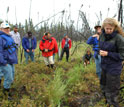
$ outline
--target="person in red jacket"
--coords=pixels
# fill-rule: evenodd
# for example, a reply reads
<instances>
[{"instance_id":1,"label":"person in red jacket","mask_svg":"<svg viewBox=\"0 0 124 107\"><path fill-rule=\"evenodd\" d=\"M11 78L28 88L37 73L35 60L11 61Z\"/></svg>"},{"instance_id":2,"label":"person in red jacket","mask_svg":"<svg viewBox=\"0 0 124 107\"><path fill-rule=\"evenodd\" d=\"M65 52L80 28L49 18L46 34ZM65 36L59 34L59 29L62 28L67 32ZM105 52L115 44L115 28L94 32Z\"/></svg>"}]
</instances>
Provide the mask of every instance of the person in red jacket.
<instances>
[{"instance_id":1,"label":"person in red jacket","mask_svg":"<svg viewBox=\"0 0 124 107\"><path fill-rule=\"evenodd\" d=\"M55 54L59 53L58 52L58 45L56 39L54 37L50 37L53 39L54 43L54 47L53 56L53 60L55 60ZM45 32L43 38L42 39L47 36L47 32Z\"/></svg>"},{"instance_id":2,"label":"person in red jacket","mask_svg":"<svg viewBox=\"0 0 124 107\"><path fill-rule=\"evenodd\" d=\"M54 50L54 39L52 38L50 33L48 32L46 33L45 34L40 42L40 43L39 47L42 52L42 56L44 57L44 61L47 66L53 68L54 66L53 56Z\"/></svg>"},{"instance_id":3,"label":"person in red jacket","mask_svg":"<svg viewBox=\"0 0 124 107\"><path fill-rule=\"evenodd\" d=\"M72 45L71 40L66 33L65 35L64 33L64 39L63 37L61 44L62 48L61 57L60 55L60 60L62 60L64 53L65 51L66 53L66 60L68 63L69 55L69 49L70 49Z\"/></svg>"}]
</instances>

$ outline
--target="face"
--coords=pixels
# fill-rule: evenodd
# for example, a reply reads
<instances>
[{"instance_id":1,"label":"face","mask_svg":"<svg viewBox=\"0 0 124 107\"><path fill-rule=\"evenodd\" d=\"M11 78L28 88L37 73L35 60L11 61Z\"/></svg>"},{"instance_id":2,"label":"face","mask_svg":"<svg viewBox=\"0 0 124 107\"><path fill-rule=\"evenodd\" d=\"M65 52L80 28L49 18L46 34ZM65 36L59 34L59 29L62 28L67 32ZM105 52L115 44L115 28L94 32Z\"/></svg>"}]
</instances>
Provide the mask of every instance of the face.
<instances>
[{"instance_id":1,"label":"face","mask_svg":"<svg viewBox=\"0 0 124 107\"><path fill-rule=\"evenodd\" d=\"M96 31L97 31L98 34L101 34L102 30L101 31L101 27L98 27Z\"/></svg>"},{"instance_id":2,"label":"face","mask_svg":"<svg viewBox=\"0 0 124 107\"><path fill-rule=\"evenodd\" d=\"M105 33L108 34L112 34L114 32L115 28L115 27L108 24L106 26L105 24L104 30L105 28Z\"/></svg>"},{"instance_id":3,"label":"face","mask_svg":"<svg viewBox=\"0 0 124 107\"><path fill-rule=\"evenodd\" d=\"M18 32L18 28L14 28L14 32Z\"/></svg>"},{"instance_id":4,"label":"face","mask_svg":"<svg viewBox=\"0 0 124 107\"><path fill-rule=\"evenodd\" d=\"M3 32L7 34L11 33L10 32L10 28L6 28L1 30L3 31Z\"/></svg>"},{"instance_id":5,"label":"face","mask_svg":"<svg viewBox=\"0 0 124 107\"><path fill-rule=\"evenodd\" d=\"M92 53L89 51L86 53L89 55Z\"/></svg>"},{"instance_id":6,"label":"face","mask_svg":"<svg viewBox=\"0 0 124 107\"><path fill-rule=\"evenodd\" d=\"M67 40L68 36L68 35L66 35L65 37Z\"/></svg>"},{"instance_id":7,"label":"face","mask_svg":"<svg viewBox=\"0 0 124 107\"><path fill-rule=\"evenodd\" d=\"M51 34L49 33L47 36L48 40L49 39L51 38Z\"/></svg>"}]
</instances>

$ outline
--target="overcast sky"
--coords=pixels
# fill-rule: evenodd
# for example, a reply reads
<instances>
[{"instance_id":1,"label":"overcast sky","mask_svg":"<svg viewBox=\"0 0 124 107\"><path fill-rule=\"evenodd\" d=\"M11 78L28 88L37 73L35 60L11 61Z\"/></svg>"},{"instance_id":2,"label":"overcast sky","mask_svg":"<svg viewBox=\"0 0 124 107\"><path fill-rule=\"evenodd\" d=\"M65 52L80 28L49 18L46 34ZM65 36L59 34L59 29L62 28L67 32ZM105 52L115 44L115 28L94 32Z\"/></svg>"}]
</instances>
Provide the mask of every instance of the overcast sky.
<instances>
[{"instance_id":1,"label":"overcast sky","mask_svg":"<svg viewBox=\"0 0 124 107\"><path fill-rule=\"evenodd\" d=\"M48 17L53 15L53 14L63 10L63 9L67 9L65 10L69 11L69 4L71 4L71 16L72 20L76 20L74 21L76 22L78 15L79 10L82 4L83 4L83 6L81 10L87 14L88 19L92 25L96 23L98 19L97 20L96 14L99 15L100 11L101 11L103 15L102 19L105 19L107 16L108 13L108 17L113 17L118 10L117 9L118 3L117 5L117 0L32 0L31 14L31 18L32 18L34 23L36 24L39 21L42 21L42 19L47 19ZM29 14L30 0L0 0L0 18L4 20L7 19L7 13L6 15L7 8L9 5L8 19L11 23L15 24L16 22L15 13L15 9L16 7L17 20L18 24L20 21L23 25L25 23L25 19L29 19ZM109 15L108 12L108 8L110 8ZM38 19L38 12L39 14L39 20Z\"/></svg>"}]
</instances>

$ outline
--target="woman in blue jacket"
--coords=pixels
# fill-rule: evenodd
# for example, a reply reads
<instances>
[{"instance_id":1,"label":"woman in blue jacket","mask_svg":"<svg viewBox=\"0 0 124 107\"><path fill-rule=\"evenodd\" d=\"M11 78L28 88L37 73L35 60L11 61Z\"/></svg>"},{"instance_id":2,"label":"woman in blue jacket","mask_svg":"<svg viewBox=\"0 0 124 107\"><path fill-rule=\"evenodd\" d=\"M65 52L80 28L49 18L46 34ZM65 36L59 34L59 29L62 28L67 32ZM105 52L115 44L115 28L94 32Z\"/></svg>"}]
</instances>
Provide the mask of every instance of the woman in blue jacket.
<instances>
[{"instance_id":1,"label":"woman in blue jacket","mask_svg":"<svg viewBox=\"0 0 124 107\"><path fill-rule=\"evenodd\" d=\"M101 70L102 72L101 67L101 56L99 54L99 37L101 33L101 26L96 26L94 27L97 33L94 35L88 38L87 43L88 44L93 45L94 56L96 67L96 73L99 79L101 78Z\"/></svg>"},{"instance_id":2,"label":"woman in blue jacket","mask_svg":"<svg viewBox=\"0 0 124 107\"><path fill-rule=\"evenodd\" d=\"M4 77L4 85L3 83L4 89L4 93L6 93L4 94L9 93L11 85L14 79L14 74L15 70L14 68L14 64L17 64L17 57L16 50L16 46L14 41L9 34L10 30L10 27L8 23L3 23L1 24L2 30L1 32L0 30L0 73L2 73ZM10 98L10 94L8 94L8 98ZM0 84L1 82L1 78L3 77L0 77Z\"/></svg>"},{"instance_id":3,"label":"woman in blue jacket","mask_svg":"<svg viewBox=\"0 0 124 107\"><path fill-rule=\"evenodd\" d=\"M100 44L99 42L100 48L101 62L102 73L101 78L100 84L101 86L102 91L105 97L107 102L109 105L109 107L111 106L115 107L119 107L119 103L118 98L120 86L120 77L122 69L122 62L124 59L124 34L122 29L119 24L115 19L111 18L106 18L103 23L102 27L103 31L102 35L100 37Z\"/></svg>"}]
</instances>

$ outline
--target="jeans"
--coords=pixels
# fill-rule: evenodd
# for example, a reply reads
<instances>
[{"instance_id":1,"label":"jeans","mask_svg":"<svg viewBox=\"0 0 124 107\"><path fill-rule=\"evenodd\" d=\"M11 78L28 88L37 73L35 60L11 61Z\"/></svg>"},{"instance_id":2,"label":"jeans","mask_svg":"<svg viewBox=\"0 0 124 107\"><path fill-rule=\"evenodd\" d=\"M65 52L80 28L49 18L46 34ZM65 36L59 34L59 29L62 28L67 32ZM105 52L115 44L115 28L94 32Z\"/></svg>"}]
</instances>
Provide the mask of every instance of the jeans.
<instances>
[{"instance_id":1,"label":"jeans","mask_svg":"<svg viewBox=\"0 0 124 107\"><path fill-rule=\"evenodd\" d=\"M62 51L60 58L60 60L62 60L64 53L65 51L66 53L66 60L68 63L69 55L69 48L63 48Z\"/></svg>"},{"instance_id":2,"label":"jeans","mask_svg":"<svg viewBox=\"0 0 124 107\"><path fill-rule=\"evenodd\" d=\"M3 76L4 77L4 81L3 85L5 89L9 89L10 88L12 83L14 79L15 71L14 65L7 64L6 66L0 66L0 78L1 80Z\"/></svg>"},{"instance_id":3,"label":"jeans","mask_svg":"<svg viewBox=\"0 0 124 107\"><path fill-rule=\"evenodd\" d=\"M36 61L34 59L34 51L33 53L31 49L30 52L28 52L24 51L25 61L27 65L28 63L29 57L30 57L32 62Z\"/></svg>"},{"instance_id":4,"label":"jeans","mask_svg":"<svg viewBox=\"0 0 124 107\"><path fill-rule=\"evenodd\" d=\"M101 64L101 56L99 54L97 58L95 58L96 69L96 73L99 79L101 78L101 71L102 73Z\"/></svg>"}]
</instances>

